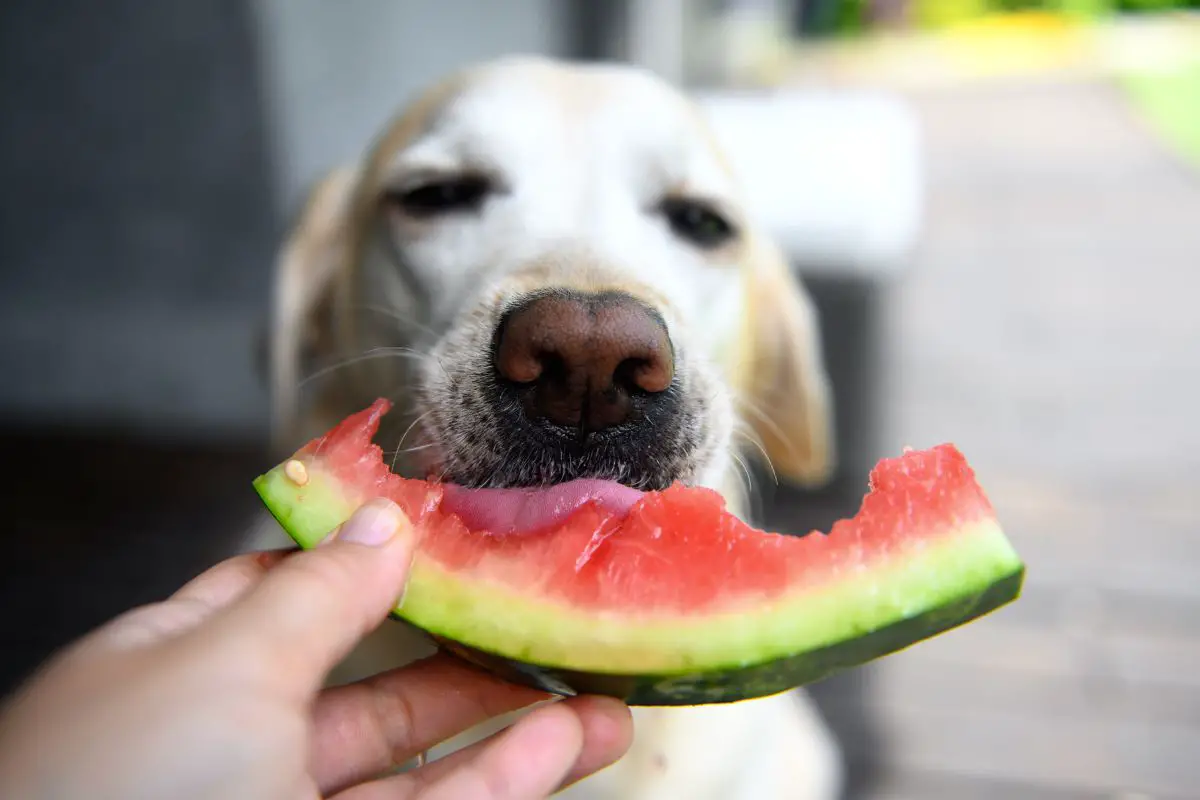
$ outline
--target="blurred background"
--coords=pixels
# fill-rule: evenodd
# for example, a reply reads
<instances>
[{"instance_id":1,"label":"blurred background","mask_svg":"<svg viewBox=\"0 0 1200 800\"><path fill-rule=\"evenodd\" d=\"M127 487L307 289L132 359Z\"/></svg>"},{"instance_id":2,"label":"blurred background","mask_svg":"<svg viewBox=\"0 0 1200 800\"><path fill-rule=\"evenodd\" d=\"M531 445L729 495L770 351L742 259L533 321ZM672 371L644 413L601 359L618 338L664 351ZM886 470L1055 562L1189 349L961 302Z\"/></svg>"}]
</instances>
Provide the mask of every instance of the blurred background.
<instances>
[{"instance_id":1,"label":"blurred background","mask_svg":"<svg viewBox=\"0 0 1200 800\"><path fill-rule=\"evenodd\" d=\"M1200 1L1142 0L503 0L179 0L5 1L0 8L0 452L11 473L0 488L6 519L0 571L0 690L7 691L55 648L130 606L158 598L236 546L258 504L248 481L265 467L266 400L256 361L275 246L306 185L328 167L355 158L394 110L430 81L467 62L518 52L637 62L686 87L705 106L751 189L751 200L818 299L835 387L843 467L832 487L814 494L767 485L766 522L799 533L854 512L876 458L953 439L970 457L1030 570L1025 598L982 622L812 688L846 750L852 798L1200 798L1200 131Z\"/></svg>"}]
</instances>

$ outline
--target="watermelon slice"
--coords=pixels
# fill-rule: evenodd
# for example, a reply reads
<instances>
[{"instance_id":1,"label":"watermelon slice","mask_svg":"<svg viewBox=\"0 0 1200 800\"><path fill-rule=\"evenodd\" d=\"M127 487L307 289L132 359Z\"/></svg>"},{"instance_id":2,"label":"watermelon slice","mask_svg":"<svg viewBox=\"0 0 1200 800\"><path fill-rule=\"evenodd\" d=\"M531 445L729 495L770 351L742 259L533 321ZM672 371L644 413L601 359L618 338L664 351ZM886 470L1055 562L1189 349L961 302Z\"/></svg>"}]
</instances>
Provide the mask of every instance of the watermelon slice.
<instances>
[{"instance_id":1,"label":"watermelon slice","mask_svg":"<svg viewBox=\"0 0 1200 800\"><path fill-rule=\"evenodd\" d=\"M896 651L983 615L1018 597L1025 570L962 454L950 444L881 461L870 475L870 488L856 517L836 523L830 532L797 537L756 531L728 513L715 491L677 486L647 494L604 481L578 481L546 489L470 489L401 478L389 470L372 438L391 403L381 400L347 419L254 482L263 501L298 545L312 547L372 496L389 496L411 515L421 538L405 595L393 614L427 632L444 648L513 681L561 694L596 693L619 697L632 705L692 705L727 702L779 693Z\"/></svg>"}]
</instances>

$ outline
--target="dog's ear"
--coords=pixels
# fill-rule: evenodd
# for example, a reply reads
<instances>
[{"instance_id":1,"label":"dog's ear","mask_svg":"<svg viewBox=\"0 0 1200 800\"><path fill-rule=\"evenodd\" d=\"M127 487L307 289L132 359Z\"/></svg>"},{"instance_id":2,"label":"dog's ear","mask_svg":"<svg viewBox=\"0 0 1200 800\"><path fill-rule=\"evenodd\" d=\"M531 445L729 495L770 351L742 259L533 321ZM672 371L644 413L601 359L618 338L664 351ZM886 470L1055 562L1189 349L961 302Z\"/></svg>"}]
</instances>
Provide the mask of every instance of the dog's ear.
<instances>
[{"instance_id":1,"label":"dog's ear","mask_svg":"<svg viewBox=\"0 0 1200 800\"><path fill-rule=\"evenodd\" d=\"M272 438L276 443L295 432L300 414L300 383L305 366L333 347L330 315L332 296L337 275L348 268L351 207L357 176L356 170L340 168L328 173L314 185L278 252L274 275L270 327L267 346Z\"/></svg>"},{"instance_id":2,"label":"dog's ear","mask_svg":"<svg viewBox=\"0 0 1200 800\"><path fill-rule=\"evenodd\" d=\"M810 297L792 271L778 247L767 239L756 237L751 241L744 273L746 281L746 334L740 383L743 418L757 436L778 477L806 487L821 486L831 478L836 466L832 393L823 358L818 315Z\"/></svg>"}]
</instances>

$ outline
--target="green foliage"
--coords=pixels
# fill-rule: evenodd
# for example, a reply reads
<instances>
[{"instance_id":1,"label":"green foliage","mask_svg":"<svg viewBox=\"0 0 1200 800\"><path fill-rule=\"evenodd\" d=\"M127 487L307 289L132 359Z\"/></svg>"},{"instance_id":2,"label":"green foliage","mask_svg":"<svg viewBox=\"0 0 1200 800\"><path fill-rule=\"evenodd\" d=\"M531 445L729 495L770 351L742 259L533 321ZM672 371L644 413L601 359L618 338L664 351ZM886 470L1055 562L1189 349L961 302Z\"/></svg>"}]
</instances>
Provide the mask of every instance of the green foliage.
<instances>
[{"instance_id":1,"label":"green foliage","mask_svg":"<svg viewBox=\"0 0 1200 800\"><path fill-rule=\"evenodd\" d=\"M993 11L992 4L989 0L913 0L911 9L913 22L919 27L937 29L972 20Z\"/></svg>"},{"instance_id":2,"label":"green foliage","mask_svg":"<svg viewBox=\"0 0 1200 800\"><path fill-rule=\"evenodd\" d=\"M1084 18L1097 18L1113 13L1157 12L1187 9L1200 9L1200 0L912 0L913 19L918 26L924 28L939 28L977 18L986 14L1038 10L1057 12ZM861 8L863 0L844 0L843 5Z\"/></svg>"},{"instance_id":3,"label":"green foliage","mask_svg":"<svg viewBox=\"0 0 1200 800\"><path fill-rule=\"evenodd\" d=\"M867 27L867 10L868 0L843 0L838 5L835 27L838 33L845 35L856 35L862 33Z\"/></svg>"},{"instance_id":4,"label":"green foliage","mask_svg":"<svg viewBox=\"0 0 1200 800\"><path fill-rule=\"evenodd\" d=\"M1176 0L1117 0L1116 4L1117 10L1135 12L1158 11L1162 11L1180 8L1190 4Z\"/></svg>"},{"instance_id":5,"label":"green foliage","mask_svg":"<svg viewBox=\"0 0 1200 800\"><path fill-rule=\"evenodd\" d=\"M1037 10L1045 10L1049 6L1059 5L1053 0L993 0L991 10L995 12L1015 12Z\"/></svg>"},{"instance_id":6,"label":"green foliage","mask_svg":"<svg viewBox=\"0 0 1200 800\"><path fill-rule=\"evenodd\" d=\"M909 18L917 29L939 29L980 18L990 14L1029 11L1044 11L1063 14L1082 19L1097 19L1111 14L1160 12L1185 9L1200 10L1200 0L909 0ZM857 36L870 31L870 0L828 0L816 6L817 19L813 22L813 34L823 36Z\"/></svg>"},{"instance_id":7,"label":"green foliage","mask_svg":"<svg viewBox=\"0 0 1200 800\"><path fill-rule=\"evenodd\" d=\"M1163 138L1185 158L1200 168L1200 62L1171 72L1155 71L1125 75L1122 81L1134 104Z\"/></svg>"},{"instance_id":8,"label":"green foliage","mask_svg":"<svg viewBox=\"0 0 1200 800\"><path fill-rule=\"evenodd\" d=\"M1056 11L1072 16L1093 19L1111 13L1114 9L1116 0L1049 0L1046 4L1047 10Z\"/></svg>"}]
</instances>

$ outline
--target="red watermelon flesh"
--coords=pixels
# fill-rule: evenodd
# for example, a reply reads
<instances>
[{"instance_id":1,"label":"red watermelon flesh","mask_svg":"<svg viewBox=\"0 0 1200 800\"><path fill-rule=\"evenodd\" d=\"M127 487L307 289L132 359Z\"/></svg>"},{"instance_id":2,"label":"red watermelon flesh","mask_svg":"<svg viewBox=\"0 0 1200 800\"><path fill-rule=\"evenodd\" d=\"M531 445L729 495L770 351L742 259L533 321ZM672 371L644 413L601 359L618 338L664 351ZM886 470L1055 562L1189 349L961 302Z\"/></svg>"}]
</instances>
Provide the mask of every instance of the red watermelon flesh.
<instances>
[{"instance_id":1,"label":"red watermelon flesh","mask_svg":"<svg viewBox=\"0 0 1200 800\"><path fill-rule=\"evenodd\" d=\"M629 695L631 685L654 702L717 702L781 690L800 683L836 649L837 669L874 658L964 622L1018 596L1024 567L999 528L993 509L961 452L949 444L881 461L871 473L868 492L856 517L836 523L830 532L797 537L757 531L726 511L723 499L711 490L680 485L647 494L605 481L583 480L545 489L471 489L402 478L390 472L372 438L390 404L381 399L306 445L293 457L306 467L303 485L289 479L282 464L255 481L260 494L292 537L310 547L366 500L383 495L395 500L415 522L422 539L406 595L396 614L485 663L540 667L513 673L545 686L547 669L557 676L620 675L640 677L614 693ZM746 680L730 686L730 676L740 672Z\"/></svg>"}]
</instances>

